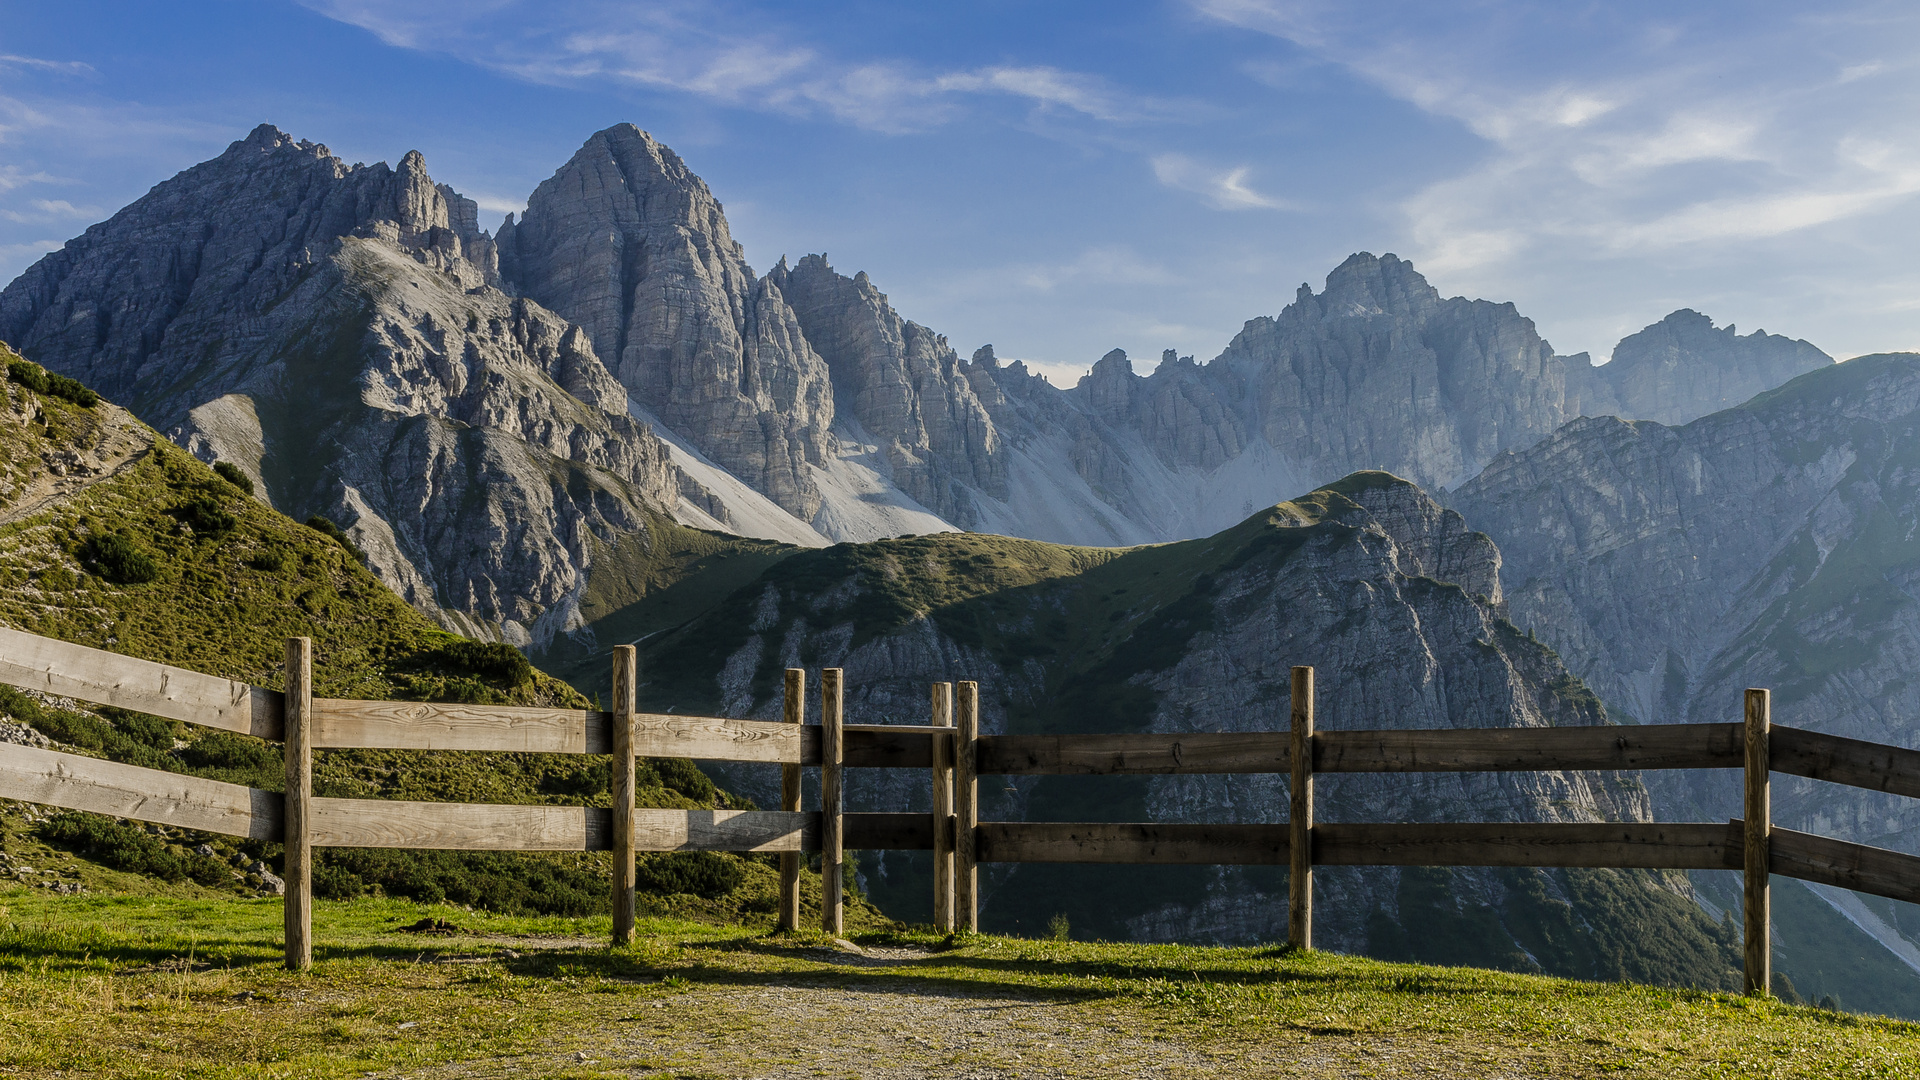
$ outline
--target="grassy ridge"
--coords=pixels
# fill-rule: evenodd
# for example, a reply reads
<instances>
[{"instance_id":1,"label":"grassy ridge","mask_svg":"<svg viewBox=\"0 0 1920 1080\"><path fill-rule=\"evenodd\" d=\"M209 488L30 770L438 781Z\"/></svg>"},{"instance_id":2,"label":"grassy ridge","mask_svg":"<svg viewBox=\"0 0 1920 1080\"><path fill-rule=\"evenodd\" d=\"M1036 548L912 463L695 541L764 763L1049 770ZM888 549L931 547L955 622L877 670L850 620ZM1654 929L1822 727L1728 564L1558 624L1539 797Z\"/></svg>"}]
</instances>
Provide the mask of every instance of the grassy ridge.
<instances>
[{"instance_id":1,"label":"grassy ridge","mask_svg":"<svg viewBox=\"0 0 1920 1080\"><path fill-rule=\"evenodd\" d=\"M1040 941L974 935L953 941L889 931L854 935L874 956L852 958L813 935L782 935L660 916L645 919L632 948L605 948L606 921L513 918L387 901L316 904L316 969L302 977L277 968L278 904L142 896L62 897L0 888L0 1070L35 1075L225 1078L387 1075L534 1076L582 1080L634 1076L694 1077L916 1070L922 1075L1177 1076L1639 1076L1675 1080L1770 1077L1894 1078L1920 1074L1920 1027L1728 995L1380 962L1321 953ZM460 933L426 938L400 929L425 918L456 924Z\"/></svg>"},{"instance_id":2,"label":"grassy ridge","mask_svg":"<svg viewBox=\"0 0 1920 1080\"><path fill-rule=\"evenodd\" d=\"M583 707L589 699L506 645L470 641L442 630L383 586L329 522L295 523L113 406L8 380L0 407L0 625L271 687L281 685L285 637L306 635L315 641L315 687L322 696ZM316 890L341 899L367 892L525 911L588 914L608 908L607 856L599 853L469 854L323 849L316 858ZM479 802L608 805L611 764L605 756L332 750L315 754L315 791L325 796ZM0 686L0 714L35 729L68 751L278 791L283 783L280 749L255 738L116 710L64 707ZM279 869L278 844L138 829L90 815L68 815L37 834L100 864L195 888L252 892L264 882L255 865ZM689 895L730 918L772 905L763 859L687 854L648 857L641 881L661 896ZM646 807L708 808L736 805L689 761L655 760L639 764L636 798ZM7 851L33 838L14 828ZM27 365L0 346L0 362Z\"/></svg>"}]
</instances>

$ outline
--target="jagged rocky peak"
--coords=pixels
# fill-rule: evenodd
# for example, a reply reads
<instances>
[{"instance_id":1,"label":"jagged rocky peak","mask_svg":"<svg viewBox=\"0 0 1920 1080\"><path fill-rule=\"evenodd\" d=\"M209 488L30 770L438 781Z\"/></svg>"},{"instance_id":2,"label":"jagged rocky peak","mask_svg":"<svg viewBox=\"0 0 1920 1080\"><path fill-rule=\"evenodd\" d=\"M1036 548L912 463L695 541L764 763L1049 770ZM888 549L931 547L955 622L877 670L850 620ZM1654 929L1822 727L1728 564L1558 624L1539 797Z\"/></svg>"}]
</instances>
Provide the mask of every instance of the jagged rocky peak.
<instances>
[{"instance_id":1,"label":"jagged rocky peak","mask_svg":"<svg viewBox=\"0 0 1920 1080\"><path fill-rule=\"evenodd\" d=\"M811 470L828 463L833 406L826 365L809 345L777 282L757 278L730 233L722 205L678 155L632 124L621 124L592 135L575 155L531 195L523 218L502 228L499 239L502 274L517 290L586 328L598 355L643 406L714 460L803 520L812 520L822 501Z\"/></svg>"},{"instance_id":2,"label":"jagged rocky peak","mask_svg":"<svg viewBox=\"0 0 1920 1080\"><path fill-rule=\"evenodd\" d=\"M662 444L628 414L625 390L600 363L586 334L539 304L499 290L493 243L477 226L477 206L432 179L417 152L402 157L399 167L348 165L320 146L264 125L216 158L184 171L29 269L0 295L4 334L49 368L90 382L203 458L227 460L251 475L276 507L299 518L320 513L347 527L385 583L450 627L527 644L579 624L579 602L597 553L617 546L679 497Z\"/></svg>"},{"instance_id":3,"label":"jagged rocky peak","mask_svg":"<svg viewBox=\"0 0 1920 1080\"><path fill-rule=\"evenodd\" d=\"M1439 293L1410 263L1390 253L1379 258L1368 252L1357 252L1327 275L1324 292L1316 299L1309 288L1305 283L1290 310L1325 318L1388 315L1420 317L1429 314L1441 301ZM1311 298L1316 302L1310 307L1303 302Z\"/></svg>"},{"instance_id":4,"label":"jagged rocky peak","mask_svg":"<svg viewBox=\"0 0 1920 1080\"><path fill-rule=\"evenodd\" d=\"M29 268L0 295L0 326L8 339L58 353L71 374L135 408L157 388L168 387L177 373L152 367L174 322L195 309L228 302L257 309L295 285L346 236L382 239L472 288L497 280L491 241L473 225L477 215L470 202L432 183L418 152L408 153L397 171L384 164L350 165L318 145L263 123L217 157L187 169Z\"/></svg>"},{"instance_id":5,"label":"jagged rocky peak","mask_svg":"<svg viewBox=\"0 0 1920 1080\"><path fill-rule=\"evenodd\" d=\"M1676 425L1736 405L1804 373L1833 363L1832 358L1808 342L1766 333L1763 329L1741 337L1732 324L1716 329L1710 317L1690 309L1682 309L1622 340L1615 348L1610 362L1596 370L1614 390L1617 401L1616 415Z\"/></svg>"},{"instance_id":6,"label":"jagged rocky peak","mask_svg":"<svg viewBox=\"0 0 1920 1080\"><path fill-rule=\"evenodd\" d=\"M976 525L973 492L1004 498L1007 486L1007 463L1004 445L960 358L944 336L900 316L863 270L850 279L834 270L824 254L810 254L789 267L784 258L769 275L795 311L808 341L828 365L838 408L884 448L894 483L919 502L961 526Z\"/></svg>"}]
</instances>

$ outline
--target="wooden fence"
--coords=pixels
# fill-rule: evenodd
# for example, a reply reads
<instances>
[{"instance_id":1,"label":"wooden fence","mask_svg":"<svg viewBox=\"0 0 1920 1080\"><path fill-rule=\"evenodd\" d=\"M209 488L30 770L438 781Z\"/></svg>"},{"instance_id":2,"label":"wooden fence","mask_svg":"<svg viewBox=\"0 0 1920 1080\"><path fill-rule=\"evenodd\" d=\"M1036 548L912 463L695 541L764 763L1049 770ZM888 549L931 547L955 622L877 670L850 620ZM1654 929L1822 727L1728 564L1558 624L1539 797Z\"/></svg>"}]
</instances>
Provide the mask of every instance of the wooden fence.
<instances>
[{"instance_id":1,"label":"wooden fence","mask_svg":"<svg viewBox=\"0 0 1920 1080\"><path fill-rule=\"evenodd\" d=\"M310 865L313 846L513 850L612 850L613 940L622 944L634 933L636 852L689 850L781 852L780 926L800 925L800 857L817 851L823 872L823 929L843 932L842 868L845 850L932 850L934 857L934 916L940 929L977 928L980 863L1272 864L1290 866L1288 942L1312 947L1312 867L1382 865L1727 869L1745 871L1745 985L1762 994L1769 986L1769 873L1920 903L1920 856L1771 827L1768 778L1773 771L1920 798L1920 752L1771 725L1767 690L1747 690L1742 723L1562 728L1316 731L1312 668L1294 667L1288 731L1248 733L981 735L978 683L935 683L927 726L845 724L841 670L822 670L818 724L805 724L806 674L788 669L782 722L644 713L635 708L636 660L632 647L615 648L610 712L313 698L310 642L288 640L284 693L0 628L0 683L281 741L285 748L285 794L23 746L0 746L0 797L284 843L286 964L310 965ZM1315 773L1705 769L1745 770L1745 817L1724 823L1314 823ZM612 754L612 808L462 804L323 798L312 795L311 754L327 747ZM1289 820L1273 824L991 822L978 820L978 784L982 775L1135 775L1284 773L1290 777ZM782 808L774 811L664 810L634 807L634 764L641 756L781 764ZM932 813L844 813L842 779L849 767L928 769L932 788ZM801 811L801 776L806 766L819 767L822 811Z\"/></svg>"}]
</instances>

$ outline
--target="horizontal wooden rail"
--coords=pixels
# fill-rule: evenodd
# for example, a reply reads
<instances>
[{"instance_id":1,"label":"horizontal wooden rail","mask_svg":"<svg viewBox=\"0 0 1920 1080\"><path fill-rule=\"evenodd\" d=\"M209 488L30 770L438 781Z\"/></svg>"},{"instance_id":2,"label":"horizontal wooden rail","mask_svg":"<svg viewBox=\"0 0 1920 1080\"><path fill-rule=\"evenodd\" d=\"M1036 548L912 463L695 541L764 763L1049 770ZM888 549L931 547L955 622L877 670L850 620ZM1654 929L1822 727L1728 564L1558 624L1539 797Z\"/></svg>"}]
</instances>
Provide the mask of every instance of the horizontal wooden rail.
<instances>
[{"instance_id":1,"label":"horizontal wooden rail","mask_svg":"<svg viewBox=\"0 0 1920 1080\"><path fill-rule=\"evenodd\" d=\"M1316 824L1313 857L1317 865L1367 866L1371 865L1703 869L1738 869L1743 865L1740 830L1716 823L1501 823Z\"/></svg>"},{"instance_id":2,"label":"horizontal wooden rail","mask_svg":"<svg viewBox=\"0 0 1920 1080\"><path fill-rule=\"evenodd\" d=\"M1774 827L1770 833L1770 870L1776 874L1920 904L1920 857L1890 850Z\"/></svg>"},{"instance_id":3,"label":"horizontal wooden rail","mask_svg":"<svg viewBox=\"0 0 1920 1080\"><path fill-rule=\"evenodd\" d=\"M1920 751L1776 725L1770 729L1770 766L1773 771L1910 797L1920 797Z\"/></svg>"},{"instance_id":4,"label":"horizontal wooden rail","mask_svg":"<svg viewBox=\"0 0 1920 1080\"><path fill-rule=\"evenodd\" d=\"M1602 771L1740 767L1743 762L1743 727L1738 723L1627 726L1336 731L1321 730L1315 734L1314 772L1579 771Z\"/></svg>"},{"instance_id":5,"label":"horizontal wooden rail","mask_svg":"<svg viewBox=\"0 0 1920 1080\"><path fill-rule=\"evenodd\" d=\"M474 804L316 798L312 800L313 840L315 846L516 851L556 850L581 851L611 850L611 812L604 808L569 806ZM796 851L817 848L818 812L635 809L636 851Z\"/></svg>"},{"instance_id":6,"label":"horizontal wooden rail","mask_svg":"<svg viewBox=\"0 0 1920 1080\"><path fill-rule=\"evenodd\" d=\"M607 712L561 709L317 698L312 702L312 744L317 748L359 748L597 754L611 753L610 720Z\"/></svg>"},{"instance_id":7,"label":"horizontal wooden rail","mask_svg":"<svg viewBox=\"0 0 1920 1080\"><path fill-rule=\"evenodd\" d=\"M977 847L979 862L1125 863L1150 864L1285 864L1288 860L1288 826L1281 824L1063 823L1045 822L983 822L978 826Z\"/></svg>"},{"instance_id":8,"label":"horizontal wooden rail","mask_svg":"<svg viewBox=\"0 0 1920 1080\"><path fill-rule=\"evenodd\" d=\"M1013 735L984 736L979 739L978 770L979 774L1022 775L1122 775L1204 773L1285 773L1289 770L1288 733L1250 732L1246 733L1180 733Z\"/></svg>"},{"instance_id":9,"label":"horizontal wooden rail","mask_svg":"<svg viewBox=\"0 0 1920 1080\"><path fill-rule=\"evenodd\" d=\"M933 815L925 813L849 813L843 815L844 847L849 850L933 850ZM950 816L946 823L950 832L954 825Z\"/></svg>"},{"instance_id":10,"label":"horizontal wooden rail","mask_svg":"<svg viewBox=\"0 0 1920 1080\"><path fill-rule=\"evenodd\" d=\"M239 785L26 746L7 745L0 749L0 797L201 831L269 840L281 839L281 795Z\"/></svg>"},{"instance_id":11,"label":"horizontal wooden rail","mask_svg":"<svg viewBox=\"0 0 1920 1080\"><path fill-rule=\"evenodd\" d=\"M281 693L239 682L0 627L0 683L167 718L277 740L283 732L283 702Z\"/></svg>"}]
</instances>

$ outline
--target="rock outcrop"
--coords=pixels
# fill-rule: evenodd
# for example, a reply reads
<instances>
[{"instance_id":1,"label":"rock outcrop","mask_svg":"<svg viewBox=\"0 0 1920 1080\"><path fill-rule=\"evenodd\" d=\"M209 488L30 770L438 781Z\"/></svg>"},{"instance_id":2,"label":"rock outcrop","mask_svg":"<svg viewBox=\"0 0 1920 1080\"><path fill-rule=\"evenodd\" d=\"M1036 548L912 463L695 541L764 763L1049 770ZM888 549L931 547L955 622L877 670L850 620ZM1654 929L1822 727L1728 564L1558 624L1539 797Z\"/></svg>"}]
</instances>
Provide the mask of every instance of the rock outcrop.
<instances>
[{"instance_id":1,"label":"rock outcrop","mask_svg":"<svg viewBox=\"0 0 1920 1080\"><path fill-rule=\"evenodd\" d=\"M535 303L500 291L494 244L476 229L474 204L433 183L416 152L398 167L348 165L322 147L263 125L217 158L189 169L41 261L0 293L0 332L34 360L95 387L204 457L231 461L253 477L276 507L298 518L318 513L345 524L386 584L451 627L528 644L578 625L578 602L596 552L646 530L649 515L671 511L680 485L658 440L628 414L625 390L598 360L585 333Z\"/></svg>"},{"instance_id":2,"label":"rock outcrop","mask_svg":"<svg viewBox=\"0 0 1920 1080\"><path fill-rule=\"evenodd\" d=\"M1290 665L1316 666L1320 724L1329 728L1588 725L1606 722L1604 711L1552 654L1504 619L1495 545L1405 481L1369 472L1274 507L1212 538L1121 551L1058 547L1003 537L951 535L836 547L790 557L705 616L645 643L646 708L777 716L783 667L843 667L851 723L924 723L929 681L979 679L988 732L1278 730L1286 725ZM1285 872L1276 868L1211 869L1019 865L987 873L984 924L1002 930L1036 933L1057 912L1089 936L1250 942L1284 937ZM1419 897L1422 880L1393 870L1326 870L1319 873L1321 939L1328 948L1399 955L1452 919L1492 925L1456 961L1603 973L1559 945L1530 938L1528 914L1565 902L1598 933L1619 931L1622 915L1582 899L1582 879L1565 875L1465 873L1452 877L1446 913ZM1644 787L1632 775L1517 773L1324 777L1317 796L1325 820L1644 820L1650 812ZM1277 776L1025 777L982 787L985 819L1281 821L1286 781ZM1665 954L1667 980L1724 986L1731 975L1722 944L1684 895L1685 880L1649 877L1626 891L1663 913L1658 942L1625 940L1614 958ZM925 866L900 852L864 863L868 892L905 914L926 903ZM853 799L865 809L927 808L925 778L892 770L880 778L854 777ZM776 777L740 769L729 782L759 799Z\"/></svg>"},{"instance_id":3,"label":"rock outcrop","mask_svg":"<svg viewBox=\"0 0 1920 1080\"><path fill-rule=\"evenodd\" d=\"M1832 358L1808 342L1759 331L1740 337L1733 325L1716 329L1708 316L1684 308L1618 343L1608 364L1598 367L1580 363L1582 357L1569 358L1569 392L1578 399L1577 414L1653 420L1675 426L1740 404L1799 375L1832 364Z\"/></svg>"},{"instance_id":4,"label":"rock outcrop","mask_svg":"<svg viewBox=\"0 0 1920 1080\"><path fill-rule=\"evenodd\" d=\"M827 368L808 343L774 278L757 278L730 233L720 202L675 153L629 123L596 132L556 174L536 188L519 223L508 219L498 238L503 274L519 292L585 328L597 355L643 406L713 460L803 521L812 521L822 502L811 469L827 464L834 407Z\"/></svg>"},{"instance_id":5,"label":"rock outcrop","mask_svg":"<svg viewBox=\"0 0 1920 1080\"><path fill-rule=\"evenodd\" d=\"M1738 719L1744 687L1771 687L1775 722L1899 746L1920 741L1920 688L1910 676L1920 646L1920 459L1920 354L1890 354L1825 366L1753 401L1679 427L1598 417L1572 424L1533 448L1499 457L1448 502L1496 539L1507 559L1504 575L1514 620L1534 629L1620 714L1642 723ZM1779 776L1775 781L1774 818L1783 825L1920 850L1920 811L1910 801ZM1711 820L1740 812L1734 779L1707 776L1658 784L1664 815Z\"/></svg>"}]
</instances>

